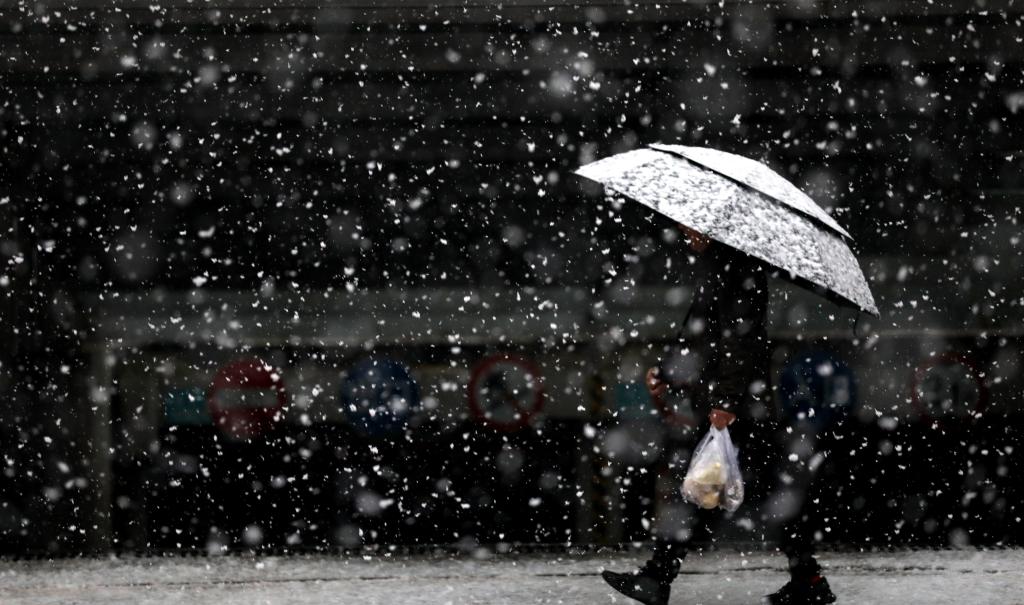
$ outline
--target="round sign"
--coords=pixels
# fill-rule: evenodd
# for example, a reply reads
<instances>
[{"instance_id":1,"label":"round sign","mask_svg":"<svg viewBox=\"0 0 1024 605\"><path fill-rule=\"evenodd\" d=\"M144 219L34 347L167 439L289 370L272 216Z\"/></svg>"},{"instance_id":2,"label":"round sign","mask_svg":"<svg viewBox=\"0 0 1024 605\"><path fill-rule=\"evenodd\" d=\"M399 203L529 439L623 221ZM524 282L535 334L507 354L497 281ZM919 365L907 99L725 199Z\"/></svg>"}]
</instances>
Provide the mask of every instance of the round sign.
<instances>
[{"instance_id":1,"label":"round sign","mask_svg":"<svg viewBox=\"0 0 1024 605\"><path fill-rule=\"evenodd\" d=\"M988 401L988 391L981 373L969 359L957 353L946 353L942 355L930 357L921 363L914 372L911 389L911 402L920 416L928 421L935 418L969 415L973 416L983 411Z\"/></svg>"},{"instance_id":2,"label":"round sign","mask_svg":"<svg viewBox=\"0 0 1024 605\"><path fill-rule=\"evenodd\" d=\"M208 406L215 425L233 440L248 440L258 436L270 428L280 419L288 398L280 372L257 358L247 358L234 361L220 368L216 374L207 392Z\"/></svg>"},{"instance_id":3,"label":"round sign","mask_svg":"<svg viewBox=\"0 0 1024 605\"><path fill-rule=\"evenodd\" d=\"M780 378L779 389L782 406L787 415L793 418L808 418L820 426L828 425L856 406L856 382L854 373L844 362L825 352L811 351L797 356L783 368Z\"/></svg>"},{"instance_id":4,"label":"round sign","mask_svg":"<svg viewBox=\"0 0 1024 605\"><path fill-rule=\"evenodd\" d=\"M514 431L527 426L533 417L540 412L544 404L543 377L539 367L531 361L522 357L508 354L497 354L486 358L475 367L470 380L468 398L471 411L475 418L483 424L502 431Z\"/></svg>"},{"instance_id":5,"label":"round sign","mask_svg":"<svg viewBox=\"0 0 1024 605\"><path fill-rule=\"evenodd\" d=\"M348 372L341 386L341 400L344 413L351 423L364 432L372 435L392 433L407 428L409 419L420 407L419 388L408 369L399 362L386 358L370 358L360 362Z\"/></svg>"}]
</instances>

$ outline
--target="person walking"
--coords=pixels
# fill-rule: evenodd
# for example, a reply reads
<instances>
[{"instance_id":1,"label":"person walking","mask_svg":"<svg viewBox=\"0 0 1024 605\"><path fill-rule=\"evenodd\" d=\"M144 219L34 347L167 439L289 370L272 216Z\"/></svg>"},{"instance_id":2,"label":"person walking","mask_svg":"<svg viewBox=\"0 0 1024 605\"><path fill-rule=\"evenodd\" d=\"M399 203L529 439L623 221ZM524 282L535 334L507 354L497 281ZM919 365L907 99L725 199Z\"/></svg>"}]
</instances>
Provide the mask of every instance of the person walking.
<instances>
[{"instance_id":1,"label":"person walking","mask_svg":"<svg viewBox=\"0 0 1024 605\"><path fill-rule=\"evenodd\" d=\"M698 416L707 412L707 424L720 429L733 424L732 437L742 454L745 444L778 436L781 425L767 415L769 348L765 327L768 297L766 266L755 258L732 247L715 243L703 234L680 224L690 248L699 255L705 274L685 319L682 340L704 344L706 361L694 397ZM668 603L672 583L679 573L682 561L695 545L710 540L725 512L720 509L709 510L688 504L688 522L668 536L656 536L652 557L636 571L623 573L604 571L601 576L615 590L646 605L663 605ZM790 580L779 590L764 599L772 605L804 605L833 603L835 598L815 557L809 515L800 506L794 515L764 514L769 534L778 539L782 550L788 557ZM783 463L779 455L775 461L765 458L743 461L746 481L757 486L767 484ZM671 387L657 366L646 372L646 387L653 398L665 397ZM792 482L794 473L804 473L796 483L808 484L810 471L803 465L798 468L786 468Z\"/></svg>"}]
</instances>

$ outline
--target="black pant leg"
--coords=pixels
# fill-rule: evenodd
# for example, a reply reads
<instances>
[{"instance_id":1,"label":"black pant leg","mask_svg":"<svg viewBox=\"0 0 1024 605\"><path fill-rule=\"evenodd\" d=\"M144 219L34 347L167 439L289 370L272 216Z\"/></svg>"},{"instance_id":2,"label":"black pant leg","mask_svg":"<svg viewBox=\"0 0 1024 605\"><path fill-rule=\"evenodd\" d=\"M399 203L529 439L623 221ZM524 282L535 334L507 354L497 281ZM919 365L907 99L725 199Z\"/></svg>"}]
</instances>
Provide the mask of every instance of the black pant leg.
<instances>
[{"instance_id":1,"label":"black pant leg","mask_svg":"<svg viewBox=\"0 0 1024 605\"><path fill-rule=\"evenodd\" d=\"M694 543L709 541L713 535L715 527L721 519L721 511L702 509L694 506L690 517L690 531L685 539L676 539L656 538L652 557L645 566L645 571L665 581L672 581L678 573L681 561L692 548Z\"/></svg>"},{"instance_id":2,"label":"black pant leg","mask_svg":"<svg viewBox=\"0 0 1024 605\"><path fill-rule=\"evenodd\" d=\"M812 459L824 453L817 437L811 429L800 430L794 427L788 431L784 428L780 433L782 444L778 463L773 473L776 485L773 494L766 505L765 518L769 533L778 543L781 551L787 556L791 574L796 577L805 577L819 574L821 569L814 556L816 549L814 532L817 525L817 510L809 494L815 476ZM796 461L790 459L790 454L796 454ZM778 502L788 502L788 506L780 506Z\"/></svg>"}]
</instances>

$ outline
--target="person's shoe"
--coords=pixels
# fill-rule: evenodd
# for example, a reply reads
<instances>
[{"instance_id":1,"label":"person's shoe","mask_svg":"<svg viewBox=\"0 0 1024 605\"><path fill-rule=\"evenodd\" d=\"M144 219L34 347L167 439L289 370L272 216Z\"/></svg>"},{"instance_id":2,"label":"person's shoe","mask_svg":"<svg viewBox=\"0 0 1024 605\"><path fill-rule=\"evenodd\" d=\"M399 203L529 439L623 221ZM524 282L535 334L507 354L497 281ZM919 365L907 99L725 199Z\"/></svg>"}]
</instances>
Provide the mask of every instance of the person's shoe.
<instances>
[{"instance_id":1,"label":"person's shoe","mask_svg":"<svg viewBox=\"0 0 1024 605\"><path fill-rule=\"evenodd\" d=\"M620 573L609 571L602 572L602 578L614 589L624 595L646 605L667 605L669 600L671 584L671 580L660 579L645 571L645 567L637 571L626 573Z\"/></svg>"},{"instance_id":2,"label":"person's shoe","mask_svg":"<svg viewBox=\"0 0 1024 605\"><path fill-rule=\"evenodd\" d=\"M813 576L801 578L794 577L778 591L765 597L763 601L766 605L823 605L835 602L836 598L830 589L827 579L819 574Z\"/></svg>"}]
</instances>

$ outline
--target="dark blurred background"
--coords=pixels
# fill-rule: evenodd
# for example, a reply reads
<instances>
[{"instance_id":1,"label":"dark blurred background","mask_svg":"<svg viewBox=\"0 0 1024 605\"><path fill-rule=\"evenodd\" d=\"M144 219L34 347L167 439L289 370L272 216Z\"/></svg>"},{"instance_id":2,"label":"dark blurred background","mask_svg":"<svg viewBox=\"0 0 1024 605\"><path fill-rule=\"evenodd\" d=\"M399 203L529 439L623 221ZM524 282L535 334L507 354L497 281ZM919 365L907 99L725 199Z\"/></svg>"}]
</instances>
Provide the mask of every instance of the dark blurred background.
<instances>
[{"instance_id":1,"label":"dark blurred background","mask_svg":"<svg viewBox=\"0 0 1024 605\"><path fill-rule=\"evenodd\" d=\"M403 2L121 2L0 2L0 552L71 554L109 551L357 548L368 544L615 543L640 539L674 492L671 467L694 438L687 409L658 410L646 398L641 376L672 340L693 291L685 254L669 225L607 200L571 174L581 163L657 141L712 146L761 159L804 188L851 232L883 316L860 318L780 282L772 285L774 413L791 418L810 411L828 455L808 496L820 504L821 541L860 546L1022 544L1022 282L1020 205L1024 183L1024 29L1021 6L1002 0L592 3L535 0L426 6ZM741 522L729 537L756 542L758 533Z\"/></svg>"}]
</instances>

